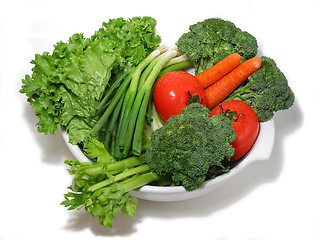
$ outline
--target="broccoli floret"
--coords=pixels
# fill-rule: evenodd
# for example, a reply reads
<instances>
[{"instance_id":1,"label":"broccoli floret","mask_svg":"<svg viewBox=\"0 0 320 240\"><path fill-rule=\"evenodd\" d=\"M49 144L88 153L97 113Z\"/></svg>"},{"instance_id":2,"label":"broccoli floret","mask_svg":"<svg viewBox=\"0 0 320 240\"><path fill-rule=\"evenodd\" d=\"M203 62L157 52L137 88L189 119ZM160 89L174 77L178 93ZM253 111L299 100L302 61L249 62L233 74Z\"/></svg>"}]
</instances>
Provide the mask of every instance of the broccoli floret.
<instances>
[{"instance_id":1,"label":"broccoli floret","mask_svg":"<svg viewBox=\"0 0 320 240\"><path fill-rule=\"evenodd\" d=\"M243 101L249 104L255 111L257 115L260 122L265 122L271 119L274 115L274 113L280 110L284 110L289 108L294 104L295 96L288 84L288 82L285 76L277 66L274 60L268 57L262 56L261 58L262 62L262 66L259 70L252 74L250 78L230 95L228 97L225 101L234 99Z\"/></svg>"},{"instance_id":2,"label":"broccoli floret","mask_svg":"<svg viewBox=\"0 0 320 240\"><path fill-rule=\"evenodd\" d=\"M188 56L195 66L195 72L199 73L212 66L232 53L238 52L242 57L242 62L256 56L258 50L258 46L256 38L247 32L236 27L234 23L218 18L210 18L190 26L189 31L181 36L176 43L178 50L182 53Z\"/></svg>"},{"instance_id":3,"label":"broccoli floret","mask_svg":"<svg viewBox=\"0 0 320 240\"><path fill-rule=\"evenodd\" d=\"M171 177L175 185L180 185L184 186L186 190L191 191L202 186L203 182L209 177L213 178L217 172L221 172L221 168L224 168L221 163L226 157L228 159L234 155L234 148L229 144L235 140L235 133L230 120L226 117L222 115L216 115L211 118L209 109L199 103L192 103L185 108L179 115L175 115L170 117L164 126L153 132L150 144L145 153L145 160L150 167L152 171L161 176ZM216 172L211 170L216 168Z\"/></svg>"}]
</instances>

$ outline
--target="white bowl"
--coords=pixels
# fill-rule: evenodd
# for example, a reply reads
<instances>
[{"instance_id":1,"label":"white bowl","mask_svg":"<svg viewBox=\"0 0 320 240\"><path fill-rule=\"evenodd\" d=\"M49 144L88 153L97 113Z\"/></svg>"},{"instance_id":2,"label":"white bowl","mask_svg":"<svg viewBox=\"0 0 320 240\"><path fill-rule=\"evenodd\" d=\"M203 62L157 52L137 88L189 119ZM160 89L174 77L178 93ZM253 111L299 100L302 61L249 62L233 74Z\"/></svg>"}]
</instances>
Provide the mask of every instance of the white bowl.
<instances>
[{"instance_id":1,"label":"white bowl","mask_svg":"<svg viewBox=\"0 0 320 240\"><path fill-rule=\"evenodd\" d=\"M182 186L167 187L163 187L147 185L140 188L140 189L131 191L131 195L141 199L153 201L176 201L185 200L197 197L214 190L222 184L234 176L243 169L249 164L256 161L262 161L267 160L270 156L273 148L274 142L275 132L274 121L270 119L270 121L260 124L260 130L259 135L254 145L247 155L243 158L241 162L234 167L228 172L219 176L214 179L206 181L202 187L190 192L186 191ZM77 160L82 161L89 161L89 159L85 156L81 150L77 145L73 145L68 142L68 136L65 131L61 131L63 138L71 152Z\"/></svg>"}]
</instances>

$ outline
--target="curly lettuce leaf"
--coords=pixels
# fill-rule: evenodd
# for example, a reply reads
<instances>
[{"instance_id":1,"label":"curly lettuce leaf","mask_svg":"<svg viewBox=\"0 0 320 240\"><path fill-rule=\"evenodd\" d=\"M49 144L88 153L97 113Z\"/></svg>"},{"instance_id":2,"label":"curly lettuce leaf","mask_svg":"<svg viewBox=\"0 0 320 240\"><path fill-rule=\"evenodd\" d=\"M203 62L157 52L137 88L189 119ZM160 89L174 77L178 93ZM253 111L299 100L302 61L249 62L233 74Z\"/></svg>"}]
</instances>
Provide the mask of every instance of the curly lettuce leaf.
<instances>
[{"instance_id":1,"label":"curly lettuce leaf","mask_svg":"<svg viewBox=\"0 0 320 240\"><path fill-rule=\"evenodd\" d=\"M76 33L69 38L67 43L60 41L55 45L52 54L45 52L42 54L36 54L34 60L30 61L34 65L31 75L26 75L22 82L22 86L20 92L26 94L28 101L34 110L39 119L36 129L40 132L53 134L58 129L58 125L64 126L69 135L69 139L70 143L75 144L83 142L91 138L90 134L90 130L99 117L96 113L99 104L101 100L111 83L118 75L141 62L145 57L159 45L160 37L155 34L155 29L156 21L150 17L136 17L128 20L121 18L112 19L107 22L103 23L102 27L89 38L85 38L83 34Z\"/></svg>"}]
</instances>

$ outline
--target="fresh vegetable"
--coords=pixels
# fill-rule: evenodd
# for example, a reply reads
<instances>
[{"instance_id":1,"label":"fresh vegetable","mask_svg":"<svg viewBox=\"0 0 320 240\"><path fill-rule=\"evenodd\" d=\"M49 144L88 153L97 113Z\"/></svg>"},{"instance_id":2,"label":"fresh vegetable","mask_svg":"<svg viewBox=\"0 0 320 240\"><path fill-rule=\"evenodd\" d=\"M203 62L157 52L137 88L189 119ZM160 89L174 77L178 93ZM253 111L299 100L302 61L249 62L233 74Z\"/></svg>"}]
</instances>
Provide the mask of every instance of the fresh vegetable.
<instances>
[{"instance_id":1,"label":"fresh vegetable","mask_svg":"<svg viewBox=\"0 0 320 240\"><path fill-rule=\"evenodd\" d=\"M232 53L225 58L214 65L212 67L205 70L195 75L195 76L203 88L208 88L207 87L221 79L221 78L227 74L241 63L241 55L238 53Z\"/></svg>"},{"instance_id":2,"label":"fresh vegetable","mask_svg":"<svg viewBox=\"0 0 320 240\"><path fill-rule=\"evenodd\" d=\"M180 55L176 57L168 62L164 68L159 74L158 78L169 72L171 72L181 70L186 70L194 66L191 60L185 55Z\"/></svg>"},{"instance_id":3,"label":"fresh vegetable","mask_svg":"<svg viewBox=\"0 0 320 240\"><path fill-rule=\"evenodd\" d=\"M120 211L125 215L133 216L135 214L137 199L130 195L130 191L152 182L160 178L156 174L151 172L149 167L145 162L143 157L132 157L119 161L115 161L111 155L107 152L102 142L93 139L85 144L85 148L86 154L92 157L97 162L80 162L77 160L68 160L64 162L70 167L68 171L70 175L74 175L72 184L69 188L69 192L64 195L66 199L60 204L66 206L70 210L80 209L83 208L94 217L98 219L103 226L112 227L113 221Z\"/></svg>"},{"instance_id":4,"label":"fresh vegetable","mask_svg":"<svg viewBox=\"0 0 320 240\"><path fill-rule=\"evenodd\" d=\"M23 84L20 92L26 94L30 103L39 119L37 131L47 133L53 133L58 129L57 126L60 125L65 127L71 143L76 144L82 142L91 137L90 134L92 128L100 116L96 113L102 99L114 81L126 71L136 66L159 45L160 37L155 34L155 30L156 20L150 17L135 17L126 21L123 18L111 19L90 37L86 38L81 34L75 34L70 37L68 42L60 42L55 45L52 54L45 52L41 55L37 53L32 61L34 65L32 75L26 75L22 82ZM102 139L105 134L103 130L97 138Z\"/></svg>"},{"instance_id":5,"label":"fresh vegetable","mask_svg":"<svg viewBox=\"0 0 320 240\"><path fill-rule=\"evenodd\" d=\"M182 35L178 40L176 44L179 51L188 56L195 66L195 73L197 74L211 67L232 53L238 53L242 56L242 61L245 61L256 56L257 54L258 46L256 38L247 32L236 27L234 23L218 18L210 18L192 25L189 28L190 31Z\"/></svg>"},{"instance_id":6,"label":"fresh vegetable","mask_svg":"<svg viewBox=\"0 0 320 240\"><path fill-rule=\"evenodd\" d=\"M240 100L245 102L249 104L255 111L257 115L260 122L265 122L273 118L275 112L282 110L288 109L293 105L295 98L294 94L288 84L288 82L285 76L277 66L274 60L270 58L264 56L261 57L262 65L260 69L251 75L251 77L242 85L231 94L226 100Z\"/></svg>"},{"instance_id":7,"label":"fresh vegetable","mask_svg":"<svg viewBox=\"0 0 320 240\"><path fill-rule=\"evenodd\" d=\"M271 119L276 111L289 108L294 103L294 95L290 88L284 75L272 59L265 57L257 58L257 40L250 34L237 28L232 22L216 18L207 19L190 26L189 32L182 35L176 43L177 48L170 48L159 45L161 39L155 32L155 19L148 17L137 17L127 20L122 18L112 19L87 39L81 34L73 34L66 43L61 41L55 45L52 53L36 54L33 63L32 75L25 75L20 92L25 94L39 119L37 124L39 132L54 133L59 125L66 129L71 144L78 144L93 162L80 162L76 160L67 160L68 172L74 177L62 204L70 210L83 208L98 220L103 226L112 227L113 221L119 212L131 216L135 214L137 199L130 195L130 191L148 184L182 186L188 191L192 191L203 186L204 181L214 178L229 171L236 162L228 160L239 160L250 150L259 133L259 123ZM185 69L195 66L195 76L187 73ZM158 128L154 130L153 120Z\"/></svg>"},{"instance_id":8,"label":"fresh vegetable","mask_svg":"<svg viewBox=\"0 0 320 240\"><path fill-rule=\"evenodd\" d=\"M206 96L203 88L195 77L191 74L187 72L181 71L172 71L174 72L169 72L164 75L156 82L153 93L153 99L155 107L159 116L164 123L173 115L177 115L188 105L188 101L193 97L195 102L199 102L206 106L207 104Z\"/></svg>"},{"instance_id":9,"label":"fresh vegetable","mask_svg":"<svg viewBox=\"0 0 320 240\"><path fill-rule=\"evenodd\" d=\"M218 114L222 114L228 117L231 121L236 134L236 140L231 143L235 150L234 155L229 160L238 160L242 158L246 154L247 154L254 144L258 136L260 127L259 122L254 110L246 103L242 101L236 100L231 100L227 101L221 103L217 106L210 112L211 116Z\"/></svg>"},{"instance_id":10,"label":"fresh vegetable","mask_svg":"<svg viewBox=\"0 0 320 240\"><path fill-rule=\"evenodd\" d=\"M110 130L107 131L106 142L106 146L108 150L110 147L110 141L113 148L112 153L115 158L121 159L132 154L139 155L142 153L143 147L144 131L146 123L146 118L150 101L150 97L153 85L163 67L172 59L177 56L178 52L174 49L166 48L160 48L154 51L137 66L130 76L130 84L122 89L122 85L121 85L102 116L91 131L92 137L99 133L106 124L108 129L111 124ZM113 114L114 109L117 109L116 114ZM113 141L109 140L113 135ZM112 113L113 115L109 120L109 118ZM118 107L115 105L121 105Z\"/></svg>"},{"instance_id":11,"label":"fresh vegetable","mask_svg":"<svg viewBox=\"0 0 320 240\"><path fill-rule=\"evenodd\" d=\"M120 148L123 148L123 155L127 156L132 141L132 152L136 155L140 155L141 153L143 133L144 126L146 114L147 109L150 98L153 85L158 75L166 63L177 55L177 51L173 49L169 49L168 51L158 57L155 64L152 68L151 72L147 75L146 79L142 83L137 93L137 95L133 103L132 108L127 106L124 116L124 120L120 126Z\"/></svg>"},{"instance_id":12,"label":"fresh vegetable","mask_svg":"<svg viewBox=\"0 0 320 240\"><path fill-rule=\"evenodd\" d=\"M244 62L230 72L218 81L213 84L204 90L207 97L208 104L208 108L211 109L221 102L226 98L240 85L251 75L261 67L261 59L258 57L254 57Z\"/></svg>"},{"instance_id":13,"label":"fresh vegetable","mask_svg":"<svg viewBox=\"0 0 320 240\"><path fill-rule=\"evenodd\" d=\"M115 156L119 159L123 157L113 149L117 146L119 139L119 122L121 122L126 108L130 103L130 109L133 104L136 94L137 89L141 74L147 65L163 53L166 49L159 47L151 53L134 69L127 74L124 81L120 82L119 86L114 88L114 93L110 92L113 86L111 86L108 96L109 99L101 101L106 103L101 106L101 110L99 109L102 113L99 119L93 127L90 132L92 137L96 137L103 129L106 125L107 129L105 139L105 147ZM117 148L118 152L121 151Z\"/></svg>"},{"instance_id":14,"label":"fresh vegetable","mask_svg":"<svg viewBox=\"0 0 320 240\"><path fill-rule=\"evenodd\" d=\"M185 108L180 114L170 117L164 126L154 131L151 139L151 143L147 149L145 155L145 161L150 167L152 171L160 176L167 176L171 178L174 184L183 186L186 190L191 191L202 186L204 181L209 178L213 178L223 172L227 172L229 169L222 165L222 160L231 158L234 154L234 150L230 143L234 141L236 137L230 119L222 115L216 115L210 118L210 112L208 108L199 103L192 103Z\"/></svg>"}]
</instances>

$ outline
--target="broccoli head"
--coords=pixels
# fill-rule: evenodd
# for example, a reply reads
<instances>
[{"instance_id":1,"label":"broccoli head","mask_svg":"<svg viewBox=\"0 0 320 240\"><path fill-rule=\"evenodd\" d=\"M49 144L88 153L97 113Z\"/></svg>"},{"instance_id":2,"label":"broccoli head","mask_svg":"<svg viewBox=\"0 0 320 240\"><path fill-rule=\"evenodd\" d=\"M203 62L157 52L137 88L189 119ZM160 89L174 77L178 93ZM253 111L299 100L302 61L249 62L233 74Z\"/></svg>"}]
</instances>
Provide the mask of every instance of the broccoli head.
<instances>
[{"instance_id":1,"label":"broccoli head","mask_svg":"<svg viewBox=\"0 0 320 240\"><path fill-rule=\"evenodd\" d=\"M261 56L262 64L261 68L251 75L249 79L240 86L231 94L228 97L225 101L234 99L243 101L249 104L255 111L257 115L260 122L265 122L273 118L275 112L280 110L284 110L289 108L293 105L295 98L294 94L288 84L288 82L285 76L277 66L274 60L267 57Z\"/></svg>"},{"instance_id":2,"label":"broccoli head","mask_svg":"<svg viewBox=\"0 0 320 240\"><path fill-rule=\"evenodd\" d=\"M178 50L182 53L188 56L195 66L195 72L199 73L209 68L232 53L238 52L242 57L242 62L256 56L258 50L258 46L256 38L247 32L236 27L234 23L218 18L210 18L190 26L189 31L181 36L176 43Z\"/></svg>"},{"instance_id":3,"label":"broccoli head","mask_svg":"<svg viewBox=\"0 0 320 240\"><path fill-rule=\"evenodd\" d=\"M161 176L170 177L175 185L182 185L186 190L191 191L202 186L203 182L209 177L215 177L215 174L224 168L221 163L226 157L228 159L234 155L234 150L230 143L234 141L236 136L230 120L226 117L222 115L216 115L210 118L210 113L209 109L199 103L191 103L178 115L171 116L164 126L153 132L151 139L151 143L147 149L145 155L145 160L149 165L152 171ZM216 168L216 172L211 170Z\"/></svg>"}]
</instances>

